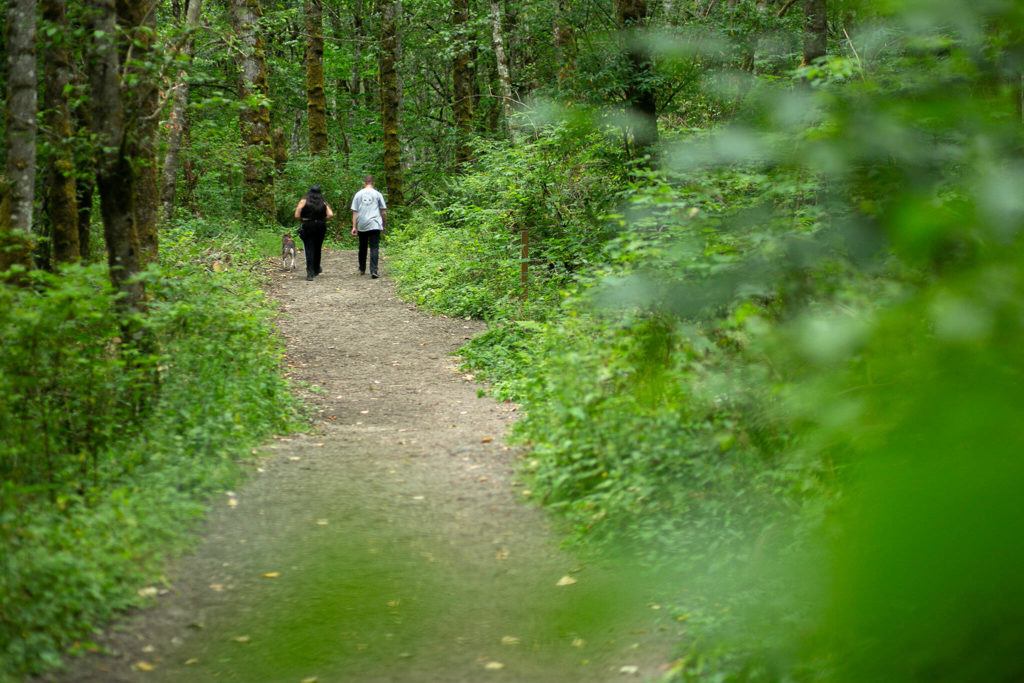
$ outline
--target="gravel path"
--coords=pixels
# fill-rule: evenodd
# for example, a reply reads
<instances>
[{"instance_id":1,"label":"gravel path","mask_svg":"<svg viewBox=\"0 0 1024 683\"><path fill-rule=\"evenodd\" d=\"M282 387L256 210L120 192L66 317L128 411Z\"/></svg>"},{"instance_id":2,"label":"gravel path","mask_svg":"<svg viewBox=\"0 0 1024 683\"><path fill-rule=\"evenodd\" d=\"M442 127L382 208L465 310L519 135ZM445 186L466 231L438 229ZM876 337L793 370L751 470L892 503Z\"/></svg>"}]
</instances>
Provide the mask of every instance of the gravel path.
<instances>
[{"instance_id":1,"label":"gravel path","mask_svg":"<svg viewBox=\"0 0 1024 683\"><path fill-rule=\"evenodd\" d=\"M357 275L354 252L326 251L322 275L307 283L301 265L293 273L269 269L268 295L279 304L279 329L287 341L289 373L315 417L307 433L273 439L257 452L252 475L243 486L215 501L194 551L171 566L154 608L130 614L99 640L111 654L80 659L63 681L592 681L654 678L667 660L666 633L656 630L643 588L600 568L583 565L558 547L542 512L525 504L512 472L517 454L502 442L517 408L478 396L479 385L459 370L451 353L483 327L479 322L427 315L398 299L386 274L379 280Z\"/></svg>"}]
</instances>

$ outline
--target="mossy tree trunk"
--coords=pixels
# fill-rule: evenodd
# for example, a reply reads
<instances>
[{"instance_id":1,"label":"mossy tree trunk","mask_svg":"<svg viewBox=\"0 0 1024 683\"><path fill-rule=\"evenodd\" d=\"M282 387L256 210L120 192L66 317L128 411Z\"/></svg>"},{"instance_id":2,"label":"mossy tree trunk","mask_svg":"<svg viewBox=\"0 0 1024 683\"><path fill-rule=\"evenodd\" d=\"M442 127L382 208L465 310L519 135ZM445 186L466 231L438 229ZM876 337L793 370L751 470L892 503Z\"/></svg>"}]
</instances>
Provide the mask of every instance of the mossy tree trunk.
<instances>
[{"instance_id":1,"label":"mossy tree trunk","mask_svg":"<svg viewBox=\"0 0 1024 683\"><path fill-rule=\"evenodd\" d=\"M268 72L266 63L264 42L259 32L259 20L262 15L259 0L232 0L231 9L239 50L236 59L238 70L238 90L241 103L240 124L242 143L245 149L243 167L244 190L243 199L246 209L259 219L268 222L275 221L274 179L269 98Z\"/></svg>"},{"instance_id":2,"label":"mossy tree trunk","mask_svg":"<svg viewBox=\"0 0 1024 683\"><path fill-rule=\"evenodd\" d=\"M89 260L92 246L91 233L92 209L96 183L96 159L90 154L76 154L75 163L77 174L75 185L77 212L78 237L79 251L83 260ZM89 131L93 130L93 125L90 105L86 103L78 103L73 112L75 128L79 131Z\"/></svg>"},{"instance_id":3,"label":"mossy tree trunk","mask_svg":"<svg viewBox=\"0 0 1024 683\"><path fill-rule=\"evenodd\" d=\"M400 52L400 37L398 27L398 18L401 8L401 0L382 0L380 5L382 30L381 37L380 70L381 111L384 139L384 173L389 205L393 207L402 205L404 201L400 138L400 95L401 87L397 68Z\"/></svg>"},{"instance_id":4,"label":"mossy tree trunk","mask_svg":"<svg viewBox=\"0 0 1024 683\"><path fill-rule=\"evenodd\" d=\"M626 42L625 55L629 71L625 92L627 112L632 120L630 127L636 151L642 154L650 151L658 140L657 117L655 90L652 83L653 67L651 58L643 33L650 15L650 10L647 0L616 0L616 14L618 23Z\"/></svg>"},{"instance_id":5,"label":"mossy tree trunk","mask_svg":"<svg viewBox=\"0 0 1024 683\"><path fill-rule=\"evenodd\" d=\"M161 173L160 195L161 213L161 221L164 226L173 218L176 192L176 183L183 137L186 121L185 117L189 96L189 85L186 72L183 68L178 74L172 101L172 105L166 126L166 146ZM191 33L198 25L202 7L202 0L189 0L184 22L186 31ZM183 55L186 64L190 64L195 52L195 44L191 34L187 39L183 48Z\"/></svg>"},{"instance_id":6,"label":"mossy tree trunk","mask_svg":"<svg viewBox=\"0 0 1024 683\"><path fill-rule=\"evenodd\" d=\"M80 258L78 216L74 164L71 152L72 124L66 89L70 81L70 63L66 39L68 27L64 0L41 0L40 5L42 19L47 27L56 31L45 39L43 54L43 71L45 75L43 91L43 114L44 130L51 149L47 165L46 204L51 233L51 256L55 263L77 262Z\"/></svg>"},{"instance_id":7,"label":"mossy tree trunk","mask_svg":"<svg viewBox=\"0 0 1024 683\"><path fill-rule=\"evenodd\" d=\"M307 111L310 153L314 155L326 153L328 148L327 112L323 65L324 43L322 21L322 0L304 0L305 16L306 44L305 60L306 76Z\"/></svg>"},{"instance_id":8,"label":"mossy tree trunk","mask_svg":"<svg viewBox=\"0 0 1024 683\"><path fill-rule=\"evenodd\" d=\"M7 270L11 265L19 264L27 268L31 267L33 206L36 164L37 62L35 45L36 37L36 0L7 0L6 47L7 59L6 140L7 149L3 196L0 206L0 271Z\"/></svg>"},{"instance_id":9,"label":"mossy tree trunk","mask_svg":"<svg viewBox=\"0 0 1024 683\"><path fill-rule=\"evenodd\" d=\"M804 24L802 56L803 65L807 65L827 54L827 9L826 0L803 0Z\"/></svg>"},{"instance_id":10,"label":"mossy tree trunk","mask_svg":"<svg viewBox=\"0 0 1024 683\"><path fill-rule=\"evenodd\" d=\"M514 138L512 126L513 99L509 66L505 48L505 42L502 27L502 15L499 0L490 0L490 16L492 43L495 57L498 80L502 102L502 110L504 118L504 123L510 134Z\"/></svg>"},{"instance_id":11,"label":"mossy tree trunk","mask_svg":"<svg viewBox=\"0 0 1024 683\"><path fill-rule=\"evenodd\" d=\"M553 33L558 65L557 82L560 89L565 88L575 71L576 47L575 31L569 17L569 0L557 0L556 15L554 20Z\"/></svg>"},{"instance_id":12,"label":"mossy tree trunk","mask_svg":"<svg viewBox=\"0 0 1024 683\"><path fill-rule=\"evenodd\" d=\"M457 166L462 166L471 160L472 156L469 140L472 132L473 108L470 60L471 51L469 36L469 0L453 0L452 26L455 37L455 52L452 65L453 83L453 107L457 138L455 155Z\"/></svg>"},{"instance_id":13,"label":"mossy tree trunk","mask_svg":"<svg viewBox=\"0 0 1024 683\"><path fill-rule=\"evenodd\" d=\"M140 246L135 224L134 200L136 196L130 146L126 138L126 120L121 90L121 68L116 37L116 19L115 0L90 0L93 16L90 33L94 36L90 61L90 92L91 114L97 145L96 176L111 280L122 296L118 303L127 311L139 310L144 300L144 287L136 277L140 271Z\"/></svg>"},{"instance_id":14,"label":"mossy tree trunk","mask_svg":"<svg viewBox=\"0 0 1024 683\"><path fill-rule=\"evenodd\" d=\"M131 161L134 175L133 200L135 230L139 239L141 265L154 262L158 255L158 241L157 224L159 204L159 177L156 148L159 112L159 66L155 64L156 3L149 0L116 0L117 21L127 40L121 46L121 60L126 76L131 80L131 87L123 89L125 112L127 154Z\"/></svg>"}]
</instances>

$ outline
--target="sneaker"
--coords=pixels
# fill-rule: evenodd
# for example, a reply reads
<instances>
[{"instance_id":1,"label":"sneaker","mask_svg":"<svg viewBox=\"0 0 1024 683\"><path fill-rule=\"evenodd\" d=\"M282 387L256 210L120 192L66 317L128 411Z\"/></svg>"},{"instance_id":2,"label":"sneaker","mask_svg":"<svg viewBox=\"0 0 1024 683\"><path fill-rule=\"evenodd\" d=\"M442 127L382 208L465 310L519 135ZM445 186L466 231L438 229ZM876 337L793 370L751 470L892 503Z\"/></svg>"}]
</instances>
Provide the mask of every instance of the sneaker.
<instances>
[{"instance_id":1,"label":"sneaker","mask_svg":"<svg viewBox=\"0 0 1024 683\"><path fill-rule=\"evenodd\" d=\"M365 270L359 270L359 274L360 276L364 276L366 274Z\"/></svg>"},{"instance_id":2,"label":"sneaker","mask_svg":"<svg viewBox=\"0 0 1024 683\"><path fill-rule=\"evenodd\" d=\"M311 281L314 279L312 274L307 274L306 279L307 281Z\"/></svg>"},{"instance_id":3,"label":"sneaker","mask_svg":"<svg viewBox=\"0 0 1024 683\"><path fill-rule=\"evenodd\" d=\"M379 275L376 273L371 273L371 278L374 279L378 279Z\"/></svg>"}]
</instances>

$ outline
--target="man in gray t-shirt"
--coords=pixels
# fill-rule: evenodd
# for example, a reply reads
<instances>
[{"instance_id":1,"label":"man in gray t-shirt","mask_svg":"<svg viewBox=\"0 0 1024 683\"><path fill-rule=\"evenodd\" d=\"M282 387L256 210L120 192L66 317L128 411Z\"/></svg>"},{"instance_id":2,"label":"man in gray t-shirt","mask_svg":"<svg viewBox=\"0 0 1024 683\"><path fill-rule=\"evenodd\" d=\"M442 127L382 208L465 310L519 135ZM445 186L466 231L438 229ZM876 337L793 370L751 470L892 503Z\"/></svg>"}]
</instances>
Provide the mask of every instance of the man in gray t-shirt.
<instances>
[{"instance_id":1,"label":"man in gray t-shirt","mask_svg":"<svg viewBox=\"0 0 1024 683\"><path fill-rule=\"evenodd\" d=\"M370 255L370 269L371 277L376 279L378 275L379 243L381 234L385 231L386 211L386 203L381 193L374 188L374 176L366 175L363 180L365 186L355 194L351 203L352 217L352 235L359 238L358 262L360 275L365 274L367 249Z\"/></svg>"}]
</instances>

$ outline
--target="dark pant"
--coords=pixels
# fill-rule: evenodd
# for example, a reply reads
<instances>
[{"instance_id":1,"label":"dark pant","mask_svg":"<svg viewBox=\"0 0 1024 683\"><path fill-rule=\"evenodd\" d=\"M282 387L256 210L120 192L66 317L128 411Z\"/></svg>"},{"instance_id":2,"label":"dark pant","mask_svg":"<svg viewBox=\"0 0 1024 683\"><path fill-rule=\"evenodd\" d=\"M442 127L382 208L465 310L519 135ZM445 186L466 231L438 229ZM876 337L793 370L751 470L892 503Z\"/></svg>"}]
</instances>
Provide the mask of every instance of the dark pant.
<instances>
[{"instance_id":1,"label":"dark pant","mask_svg":"<svg viewBox=\"0 0 1024 683\"><path fill-rule=\"evenodd\" d=\"M360 272L365 272L366 266L367 249L369 249L370 261L370 272L372 276L378 274L379 245L381 234L381 230L368 230L358 232L359 243L358 256L358 264Z\"/></svg>"},{"instance_id":2,"label":"dark pant","mask_svg":"<svg viewBox=\"0 0 1024 683\"><path fill-rule=\"evenodd\" d=\"M307 275L313 276L321 273L321 259L322 247L326 234L326 223L322 221L305 221L298 232L303 243Z\"/></svg>"}]
</instances>

